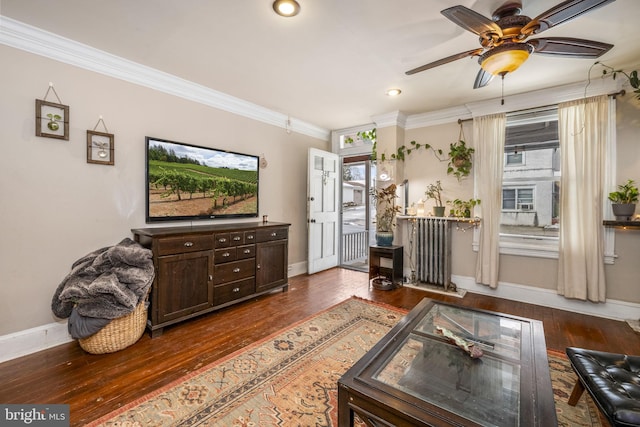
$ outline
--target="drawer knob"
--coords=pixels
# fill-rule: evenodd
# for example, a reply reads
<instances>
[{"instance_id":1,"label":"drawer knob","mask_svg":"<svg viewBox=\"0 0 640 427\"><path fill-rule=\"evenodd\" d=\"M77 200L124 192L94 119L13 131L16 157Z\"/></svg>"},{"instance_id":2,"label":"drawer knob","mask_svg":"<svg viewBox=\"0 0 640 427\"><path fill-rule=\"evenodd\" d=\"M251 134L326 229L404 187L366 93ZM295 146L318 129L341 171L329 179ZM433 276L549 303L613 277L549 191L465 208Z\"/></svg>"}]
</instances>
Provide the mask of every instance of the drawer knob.
<instances>
[{"instance_id":1,"label":"drawer knob","mask_svg":"<svg viewBox=\"0 0 640 427\"><path fill-rule=\"evenodd\" d=\"M242 239L238 236L237 236L232 240L236 241L240 241Z\"/></svg>"},{"instance_id":2,"label":"drawer knob","mask_svg":"<svg viewBox=\"0 0 640 427\"><path fill-rule=\"evenodd\" d=\"M192 242L188 241L184 243L184 246L187 247L191 247L195 244Z\"/></svg>"},{"instance_id":3,"label":"drawer knob","mask_svg":"<svg viewBox=\"0 0 640 427\"><path fill-rule=\"evenodd\" d=\"M245 249L244 252L244 254L248 254L252 251L249 249Z\"/></svg>"},{"instance_id":4,"label":"drawer knob","mask_svg":"<svg viewBox=\"0 0 640 427\"><path fill-rule=\"evenodd\" d=\"M240 292L240 288L236 287L237 288L233 288L232 291L235 293Z\"/></svg>"},{"instance_id":5,"label":"drawer knob","mask_svg":"<svg viewBox=\"0 0 640 427\"><path fill-rule=\"evenodd\" d=\"M248 235L247 238L248 240L252 240L254 239L254 235Z\"/></svg>"},{"instance_id":6,"label":"drawer knob","mask_svg":"<svg viewBox=\"0 0 640 427\"><path fill-rule=\"evenodd\" d=\"M237 267L233 269L234 274L235 273L239 273L240 272L240 268L237 268Z\"/></svg>"},{"instance_id":7,"label":"drawer knob","mask_svg":"<svg viewBox=\"0 0 640 427\"><path fill-rule=\"evenodd\" d=\"M213 276L211 275L208 276L209 281L212 281L213 280Z\"/></svg>"},{"instance_id":8,"label":"drawer knob","mask_svg":"<svg viewBox=\"0 0 640 427\"><path fill-rule=\"evenodd\" d=\"M261 265L259 264L258 263L256 267L258 271L259 270L261 269Z\"/></svg>"},{"instance_id":9,"label":"drawer knob","mask_svg":"<svg viewBox=\"0 0 640 427\"><path fill-rule=\"evenodd\" d=\"M218 241L221 243L223 243L227 241L227 239L225 238L220 238Z\"/></svg>"},{"instance_id":10,"label":"drawer knob","mask_svg":"<svg viewBox=\"0 0 640 427\"><path fill-rule=\"evenodd\" d=\"M272 232L271 235L271 237L276 237L277 235L277 233L276 232Z\"/></svg>"},{"instance_id":11,"label":"drawer knob","mask_svg":"<svg viewBox=\"0 0 640 427\"><path fill-rule=\"evenodd\" d=\"M221 255L224 257L229 257L230 255L230 253L228 252L226 252Z\"/></svg>"}]
</instances>

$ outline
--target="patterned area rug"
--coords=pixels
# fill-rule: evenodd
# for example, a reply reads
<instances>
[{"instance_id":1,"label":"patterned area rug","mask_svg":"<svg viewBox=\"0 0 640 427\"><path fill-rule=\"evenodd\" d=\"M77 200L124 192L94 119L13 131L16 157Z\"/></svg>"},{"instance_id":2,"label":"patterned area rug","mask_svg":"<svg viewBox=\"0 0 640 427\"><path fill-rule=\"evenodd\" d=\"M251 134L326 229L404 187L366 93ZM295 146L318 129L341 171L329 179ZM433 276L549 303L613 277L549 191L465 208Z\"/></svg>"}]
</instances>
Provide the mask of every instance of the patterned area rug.
<instances>
[{"instance_id":1,"label":"patterned area rug","mask_svg":"<svg viewBox=\"0 0 640 427\"><path fill-rule=\"evenodd\" d=\"M407 313L398 309L358 299L352 298L310 318L193 373L176 382L121 408L90 424L92 426L181 426L185 425L245 427L254 426L337 426L337 380ZM560 426L601 426L595 407L585 393L575 408L566 404L576 379L565 357L549 353L549 360Z\"/></svg>"}]
</instances>

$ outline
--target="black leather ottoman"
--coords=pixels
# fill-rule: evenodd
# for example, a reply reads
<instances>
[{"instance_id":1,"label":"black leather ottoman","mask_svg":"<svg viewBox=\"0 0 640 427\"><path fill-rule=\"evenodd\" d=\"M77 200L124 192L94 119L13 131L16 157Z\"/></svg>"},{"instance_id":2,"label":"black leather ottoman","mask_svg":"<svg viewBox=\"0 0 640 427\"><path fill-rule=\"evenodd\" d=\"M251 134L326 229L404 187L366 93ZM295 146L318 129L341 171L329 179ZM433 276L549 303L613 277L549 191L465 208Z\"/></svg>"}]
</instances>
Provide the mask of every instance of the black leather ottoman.
<instances>
[{"instance_id":1,"label":"black leather ottoman","mask_svg":"<svg viewBox=\"0 0 640 427\"><path fill-rule=\"evenodd\" d=\"M566 352L573 368L579 378L569 399L569 404L574 407L585 389L587 390L599 408L613 426L640 426L640 356L631 356L571 347L567 347Z\"/></svg>"}]
</instances>

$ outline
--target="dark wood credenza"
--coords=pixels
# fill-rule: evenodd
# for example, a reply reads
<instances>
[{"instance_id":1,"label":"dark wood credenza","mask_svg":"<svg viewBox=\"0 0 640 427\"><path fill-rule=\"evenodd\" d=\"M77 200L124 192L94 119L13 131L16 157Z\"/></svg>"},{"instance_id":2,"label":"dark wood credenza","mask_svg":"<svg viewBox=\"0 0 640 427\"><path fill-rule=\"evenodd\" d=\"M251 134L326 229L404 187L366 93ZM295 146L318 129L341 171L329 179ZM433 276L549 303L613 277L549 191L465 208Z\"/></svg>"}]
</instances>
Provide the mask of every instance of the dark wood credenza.
<instances>
[{"instance_id":1,"label":"dark wood credenza","mask_svg":"<svg viewBox=\"0 0 640 427\"><path fill-rule=\"evenodd\" d=\"M135 241L152 250L156 275L151 290L147 326L153 338L161 335L164 327L225 307L280 288L285 292L288 288L288 232L290 224L271 222L251 222L181 227L166 227L131 229Z\"/></svg>"}]
</instances>

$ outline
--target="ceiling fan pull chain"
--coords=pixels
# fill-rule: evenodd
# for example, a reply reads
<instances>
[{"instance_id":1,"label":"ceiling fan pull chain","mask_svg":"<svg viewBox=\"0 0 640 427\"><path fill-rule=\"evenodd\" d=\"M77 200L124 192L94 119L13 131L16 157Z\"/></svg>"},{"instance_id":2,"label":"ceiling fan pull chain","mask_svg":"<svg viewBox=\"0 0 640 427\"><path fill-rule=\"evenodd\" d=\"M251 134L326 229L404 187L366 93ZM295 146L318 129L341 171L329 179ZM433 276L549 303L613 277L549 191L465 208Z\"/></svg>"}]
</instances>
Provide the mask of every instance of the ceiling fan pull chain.
<instances>
[{"instance_id":1,"label":"ceiling fan pull chain","mask_svg":"<svg viewBox=\"0 0 640 427\"><path fill-rule=\"evenodd\" d=\"M504 105L504 78L505 74L502 74L501 77L501 105Z\"/></svg>"}]
</instances>

